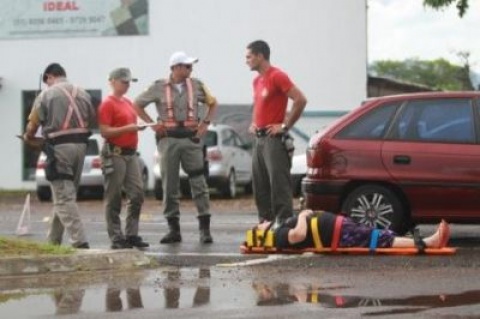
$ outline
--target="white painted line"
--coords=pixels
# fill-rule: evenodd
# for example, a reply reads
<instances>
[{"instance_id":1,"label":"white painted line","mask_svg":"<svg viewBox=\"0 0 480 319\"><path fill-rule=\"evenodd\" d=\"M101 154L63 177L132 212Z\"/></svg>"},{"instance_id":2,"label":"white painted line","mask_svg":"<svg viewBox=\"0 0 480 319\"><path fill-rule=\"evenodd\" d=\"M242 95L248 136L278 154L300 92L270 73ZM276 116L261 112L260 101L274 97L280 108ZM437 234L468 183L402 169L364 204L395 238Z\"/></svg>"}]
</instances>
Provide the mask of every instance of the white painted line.
<instances>
[{"instance_id":1,"label":"white painted line","mask_svg":"<svg viewBox=\"0 0 480 319\"><path fill-rule=\"evenodd\" d=\"M249 266L253 265L264 264L274 262L280 260L285 260L290 259L301 258L304 256L300 255L270 255L266 258L262 258L244 261L245 262L230 263L218 264L215 266L220 267L234 267Z\"/></svg>"},{"instance_id":2,"label":"white painted line","mask_svg":"<svg viewBox=\"0 0 480 319\"><path fill-rule=\"evenodd\" d=\"M197 257L237 257L244 256L243 254L239 253L175 253L155 252L146 252L145 250L144 254L148 256L156 257L165 256L175 256L182 257L180 256Z\"/></svg>"}]
</instances>

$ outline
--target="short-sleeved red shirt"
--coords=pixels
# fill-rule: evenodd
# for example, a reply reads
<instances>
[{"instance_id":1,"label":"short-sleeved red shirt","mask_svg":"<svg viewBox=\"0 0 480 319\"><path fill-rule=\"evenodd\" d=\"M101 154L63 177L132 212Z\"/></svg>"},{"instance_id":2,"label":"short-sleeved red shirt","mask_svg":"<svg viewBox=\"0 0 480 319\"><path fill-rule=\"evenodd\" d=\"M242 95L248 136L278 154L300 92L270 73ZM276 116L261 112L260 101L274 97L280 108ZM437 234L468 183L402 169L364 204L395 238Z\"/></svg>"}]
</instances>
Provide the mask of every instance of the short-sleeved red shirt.
<instances>
[{"instance_id":1,"label":"short-sleeved red shirt","mask_svg":"<svg viewBox=\"0 0 480 319\"><path fill-rule=\"evenodd\" d=\"M287 108L288 100L287 93L294 85L286 73L279 69L271 66L266 72L265 74L257 76L254 80L253 84L254 92L254 124L261 129L268 125L282 123L284 120Z\"/></svg>"},{"instance_id":2,"label":"short-sleeved red shirt","mask_svg":"<svg viewBox=\"0 0 480 319\"><path fill-rule=\"evenodd\" d=\"M120 99L113 96L109 96L104 99L99 107L98 114L98 121L100 125L107 125L113 127L121 127L130 124L137 123L137 114L130 100L124 97ZM128 132L119 136L108 138L107 142L123 148L137 148L138 142L138 132Z\"/></svg>"}]
</instances>

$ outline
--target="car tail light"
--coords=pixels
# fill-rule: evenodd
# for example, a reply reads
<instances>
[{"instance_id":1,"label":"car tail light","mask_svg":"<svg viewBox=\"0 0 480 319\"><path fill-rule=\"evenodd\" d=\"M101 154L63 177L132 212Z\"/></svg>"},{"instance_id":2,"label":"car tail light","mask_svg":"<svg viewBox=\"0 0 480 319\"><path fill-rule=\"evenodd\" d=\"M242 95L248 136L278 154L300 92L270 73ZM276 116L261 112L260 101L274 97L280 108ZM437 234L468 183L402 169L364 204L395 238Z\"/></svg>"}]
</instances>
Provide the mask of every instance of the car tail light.
<instances>
[{"instance_id":1,"label":"car tail light","mask_svg":"<svg viewBox=\"0 0 480 319\"><path fill-rule=\"evenodd\" d=\"M223 158L223 156L220 150L216 149L212 149L214 150L208 150L207 156L209 161L221 161Z\"/></svg>"},{"instance_id":2,"label":"car tail light","mask_svg":"<svg viewBox=\"0 0 480 319\"><path fill-rule=\"evenodd\" d=\"M320 168L324 165L323 160L321 155L321 149L317 148L311 148L307 149L307 167L312 168Z\"/></svg>"},{"instance_id":3,"label":"car tail light","mask_svg":"<svg viewBox=\"0 0 480 319\"><path fill-rule=\"evenodd\" d=\"M101 167L101 158L99 157L97 157L93 159L91 163L91 167L96 169L100 169Z\"/></svg>"},{"instance_id":4,"label":"car tail light","mask_svg":"<svg viewBox=\"0 0 480 319\"><path fill-rule=\"evenodd\" d=\"M38 160L36 168L39 169L45 169L46 165L46 161L42 159Z\"/></svg>"}]
</instances>

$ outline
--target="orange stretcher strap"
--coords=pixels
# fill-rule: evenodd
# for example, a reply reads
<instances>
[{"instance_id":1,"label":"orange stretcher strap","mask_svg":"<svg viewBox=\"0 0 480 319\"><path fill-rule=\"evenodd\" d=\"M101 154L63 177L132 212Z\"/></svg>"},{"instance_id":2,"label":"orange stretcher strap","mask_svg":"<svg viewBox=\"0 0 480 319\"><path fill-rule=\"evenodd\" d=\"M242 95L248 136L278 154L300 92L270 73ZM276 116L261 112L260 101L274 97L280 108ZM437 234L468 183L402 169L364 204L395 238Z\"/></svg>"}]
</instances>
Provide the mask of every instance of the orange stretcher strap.
<instances>
[{"instance_id":1,"label":"orange stretcher strap","mask_svg":"<svg viewBox=\"0 0 480 319\"><path fill-rule=\"evenodd\" d=\"M310 225L312 232L313 240L315 248L323 248L322 241L321 243L320 231L318 225L318 217L312 217L310 221Z\"/></svg>"},{"instance_id":2,"label":"orange stretcher strap","mask_svg":"<svg viewBox=\"0 0 480 319\"><path fill-rule=\"evenodd\" d=\"M369 248L360 247L338 248L334 249L325 247L320 249L314 248L297 249L289 248L278 250L274 247L248 247L244 245L241 250L244 254L300 254L304 253L327 254L350 254L363 255L367 254L384 255L414 255L418 254L435 255L450 255L455 254L457 249L453 247L435 248L426 248L423 253L417 247L405 248L377 248L373 251Z\"/></svg>"},{"instance_id":3,"label":"orange stretcher strap","mask_svg":"<svg viewBox=\"0 0 480 319\"><path fill-rule=\"evenodd\" d=\"M339 244L341 232L342 224L344 217L341 215L337 215L336 219L335 220L335 224L334 228L332 241L331 244L331 248L333 251L337 250Z\"/></svg>"}]
</instances>

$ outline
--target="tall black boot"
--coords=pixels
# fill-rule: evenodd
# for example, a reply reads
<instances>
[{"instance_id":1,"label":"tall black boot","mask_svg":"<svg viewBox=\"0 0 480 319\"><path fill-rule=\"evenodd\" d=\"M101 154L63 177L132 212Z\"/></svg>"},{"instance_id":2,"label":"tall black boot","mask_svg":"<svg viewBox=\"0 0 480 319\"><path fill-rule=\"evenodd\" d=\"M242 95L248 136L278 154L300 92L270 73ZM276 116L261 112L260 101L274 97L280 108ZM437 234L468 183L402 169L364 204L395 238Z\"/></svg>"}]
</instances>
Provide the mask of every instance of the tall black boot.
<instances>
[{"instance_id":1,"label":"tall black boot","mask_svg":"<svg viewBox=\"0 0 480 319\"><path fill-rule=\"evenodd\" d=\"M167 219L169 230L169 231L160 241L161 244L167 244L181 242L182 240L180 230L179 218L171 218Z\"/></svg>"},{"instance_id":2,"label":"tall black boot","mask_svg":"<svg viewBox=\"0 0 480 319\"><path fill-rule=\"evenodd\" d=\"M212 243L213 239L210 233L210 216L200 216L198 217L199 221L200 241L200 243L206 244L208 243Z\"/></svg>"}]
</instances>

